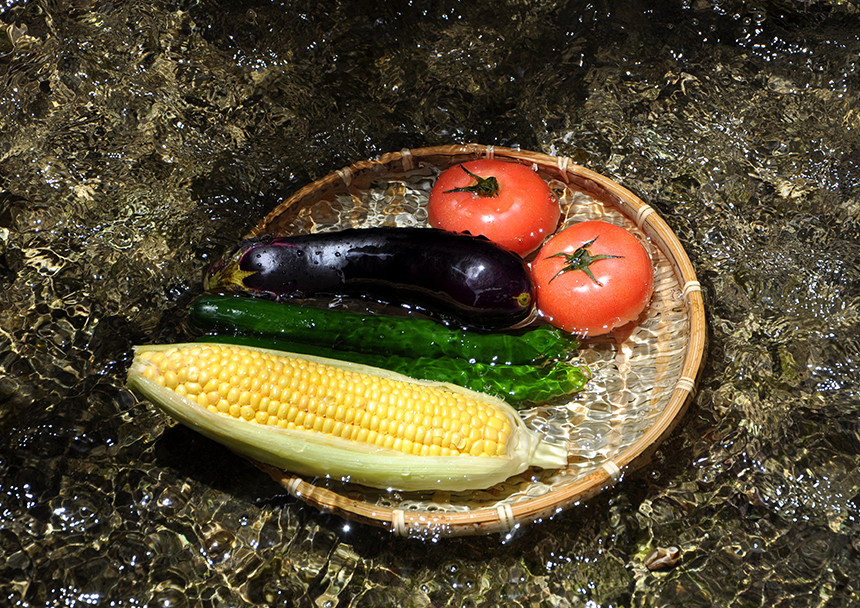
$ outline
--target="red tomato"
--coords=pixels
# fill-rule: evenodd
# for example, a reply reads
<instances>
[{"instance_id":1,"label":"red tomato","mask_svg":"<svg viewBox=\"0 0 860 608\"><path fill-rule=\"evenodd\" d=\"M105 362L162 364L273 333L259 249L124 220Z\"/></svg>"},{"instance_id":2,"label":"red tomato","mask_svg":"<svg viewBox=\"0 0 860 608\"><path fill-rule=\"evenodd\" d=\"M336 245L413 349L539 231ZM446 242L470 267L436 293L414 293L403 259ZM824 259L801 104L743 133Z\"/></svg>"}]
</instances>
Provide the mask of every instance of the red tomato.
<instances>
[{"instance_id":1,"label":"red tomato","mask_svg":"<svg viewBox=\"0 0 860 608\"><path fill-rule=\"evenodd\" d=\"M440 175L430 194L428 206L428 218L431 226L454 232L467 232L475 236L482 235L502 247L524 256L535 250L557 227L560 215L557 198L544 180L529 168L518 163L481 159L450 167Z\"/></svg>"},{"instance_id":2,"label":"red tomato","mask_svg":"<svg viewBox=\"0 0 860 608\"><path fill-rule=\"evenodd\" d=\"M582 335L601 335L638 318L649 302L653 291L654 272L650 256L638 239L622 227L600 221L585 221L566 228L548 240L530 266L536 289L536 304L540 313L550 324L569 332Z\"/></svg>"}]
</instances>

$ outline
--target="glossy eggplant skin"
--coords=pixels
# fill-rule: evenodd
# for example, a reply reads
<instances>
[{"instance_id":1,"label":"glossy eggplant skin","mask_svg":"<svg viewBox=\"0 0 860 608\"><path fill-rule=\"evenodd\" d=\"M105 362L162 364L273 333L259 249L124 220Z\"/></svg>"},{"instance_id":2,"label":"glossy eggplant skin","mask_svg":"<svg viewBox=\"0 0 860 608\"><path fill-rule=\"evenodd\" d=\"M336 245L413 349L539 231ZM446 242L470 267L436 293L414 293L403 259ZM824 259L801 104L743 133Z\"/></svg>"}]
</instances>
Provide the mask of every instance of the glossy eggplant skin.
<instances>
[{"instance_id":1,"label":"glossy eggplant skin","mask_svg":"<svg viewBox=\"0 0 860 608\"><path fill-rule=\"evenodd\" d=\"M527 266L520 257L493 244L485 238L427 228L378 227L350 229L297 236L245 240L210 268L205 283L206 290L237 290L256 295L296 298L327 296L360 297L415 307L428 314L465 327L488 330L514 326L531 316L535 290Z\"/></svg>"}]
</instances>

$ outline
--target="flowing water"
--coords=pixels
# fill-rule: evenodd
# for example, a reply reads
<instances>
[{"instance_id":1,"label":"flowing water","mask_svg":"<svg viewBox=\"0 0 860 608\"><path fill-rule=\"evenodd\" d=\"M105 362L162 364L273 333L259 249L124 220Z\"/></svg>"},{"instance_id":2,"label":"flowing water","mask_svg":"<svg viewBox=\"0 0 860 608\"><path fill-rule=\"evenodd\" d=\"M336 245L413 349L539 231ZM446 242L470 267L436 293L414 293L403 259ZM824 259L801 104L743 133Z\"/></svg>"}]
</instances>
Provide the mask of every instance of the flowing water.
<instances>
[{"instance_id":1,"label":"flowing water","mask_svg":"<svg viewBox=\"0 0 860 608\"><path fill-rule=\"evenodd\" d=\"M626 2L396 0L389 2L3 0L0 4L0 606L638 606L852 606L860 603L860 374L860 140L860 6L848 1L635 0ZM402 148L471 141L564 155L633 189L665 218L688 251L703 287L709 322L708 362L689 412L651 463L590 502L506 536L408 541L319 512L295 499L249 464L185 428L175 426L123 387L132 344L181 340L188 332L183 310L202 288L202 270L288 193L352 162ZM655 548L678 548L661 570L646 556Z\"/></svg>"}]
</instances>

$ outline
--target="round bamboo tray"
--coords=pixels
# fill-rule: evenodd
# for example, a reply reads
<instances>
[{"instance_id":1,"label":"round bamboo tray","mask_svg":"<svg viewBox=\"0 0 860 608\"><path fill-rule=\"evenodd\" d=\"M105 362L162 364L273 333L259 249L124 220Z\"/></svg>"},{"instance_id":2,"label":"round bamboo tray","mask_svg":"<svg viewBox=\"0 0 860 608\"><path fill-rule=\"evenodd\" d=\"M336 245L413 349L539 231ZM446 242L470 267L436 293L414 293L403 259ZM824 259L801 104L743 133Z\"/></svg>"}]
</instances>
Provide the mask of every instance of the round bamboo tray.
<instances>
[{"instance_id":1,"label":"round bamboo tray","mask_svg":"<svg viewBox=\"0 0 860 608\"><path fill-rule=\"evenodd\" d=\"M296 497L320 509L362 523L382 527L402 536L421 537L508 533L518 526L549 518L619 482L625 474L646 464L686 411L703 364L706 345L705 316L701 290L690 261L676 236L656 211L620 185L565 158L514 149L472 144L403 150L353 164L304 187L276 208L246 236L281 235L380 225L426 225L426 199L438 173L453 165L482 157L526 164L538 172L558 194L565 224L594 218L622 225L638 236L650 251L655 269L655 289L651 304L639 323L583 343L577 362L590 366L593 376L585 390L557 403L520 412L528 425L567 443L569 466L561 471L530 471L487 490L464 493L411 493L376 490L331 479L305 479L260 463L255 463Z\"/></svg>"}]
</instances>

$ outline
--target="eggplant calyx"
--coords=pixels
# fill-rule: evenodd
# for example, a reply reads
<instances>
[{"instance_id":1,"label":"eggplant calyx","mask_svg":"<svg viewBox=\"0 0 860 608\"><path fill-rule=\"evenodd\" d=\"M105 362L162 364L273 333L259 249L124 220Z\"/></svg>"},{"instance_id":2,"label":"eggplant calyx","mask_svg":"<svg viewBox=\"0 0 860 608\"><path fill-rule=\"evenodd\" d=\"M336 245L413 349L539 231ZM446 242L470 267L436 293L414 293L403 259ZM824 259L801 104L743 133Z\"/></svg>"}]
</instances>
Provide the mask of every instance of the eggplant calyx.
<instances>
[{"instance_id":1,"label":"eggplant calyx","mask_svg":"<svg viewBox=\"0 0 860 608\"><path fill-rule=\"evenodd\" d=\"M481 197L487 197L494 198L499 195L500 186L496 177L492 176L486 178L476 175L467 169L461 164L460 166L465 172L476 180L476 183L470 186L460 187L445 191L443 193L465 192L469 192Z\"/></svg>"},{"instance_id":2,"label":"eggplant calyx","mask_svg":"<svg viewBox=\"0 0 860 608\"><path fill-rule=\"evenodd\" d=\"M244 281L247 277L256 274L256 271L246 271L241 269L239 264L234 261L229 263L224 267L211 275L207 277L205 289L209 290L218 287L226 287L245 288Z\"/></svg>"},{"instance_id":3,"label":"eggplant calyx","mask_svg":"<svg viewBox=\"0 0 860 608\"><path fill-rule=\"evenodd\" d=\"M591 264L597 261L605 259L623 258L624 256L611 255L603 254L593 255L586 249L596 241L598 237L594 237L593 239L585 243L572 253L562 252L547 257L551 258L560 257L565 258L565 263L561 270L552 277L549 282L566 272L581 270L595 283L599 286L603 286L594 276L590 268Z\"/></svg>"}]
</instances>

